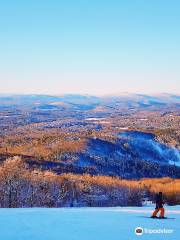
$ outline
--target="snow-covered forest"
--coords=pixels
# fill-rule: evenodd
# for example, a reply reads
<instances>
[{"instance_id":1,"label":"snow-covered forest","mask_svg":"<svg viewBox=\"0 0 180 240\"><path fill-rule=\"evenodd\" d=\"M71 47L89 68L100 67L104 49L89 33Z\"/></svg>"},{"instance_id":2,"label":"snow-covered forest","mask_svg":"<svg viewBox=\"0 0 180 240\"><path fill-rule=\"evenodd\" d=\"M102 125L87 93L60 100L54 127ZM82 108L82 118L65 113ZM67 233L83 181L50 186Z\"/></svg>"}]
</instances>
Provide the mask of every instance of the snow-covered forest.
<instances>
[{"instance_id":1,"label":"snow-covered forest","mask_svg":"<svg viewBox=\"0 0 180 240\"><path fill-rule=\"evenodd\" d=\"M154 194L158 191L163 191L166 202L171 205L180 203L180 182L178 179L174 180L170 178L155 179L129 180L125 180L114 177L102 176L92 176L87 174L81 175L71 173L58 175L49 171L30 170L24 161L19 157L14 157L6 160L0 167L0 189L1 193L0 198L0 207L10 208L19 207L62 207L103 206L142 206L146 200L154 200Z\"/></svg>"}]
</instances>

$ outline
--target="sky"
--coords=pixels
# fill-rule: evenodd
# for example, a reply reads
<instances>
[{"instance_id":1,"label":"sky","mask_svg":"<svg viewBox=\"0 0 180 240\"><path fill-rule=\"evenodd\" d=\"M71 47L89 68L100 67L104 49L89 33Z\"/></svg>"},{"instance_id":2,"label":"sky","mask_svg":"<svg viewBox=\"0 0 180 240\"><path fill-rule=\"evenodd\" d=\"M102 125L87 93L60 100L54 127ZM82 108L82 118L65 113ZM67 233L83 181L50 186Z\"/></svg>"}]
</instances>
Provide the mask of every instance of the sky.
<instances>
[{"instance_id":1,"label":"sky","mask_svg":"<svg viewBox=\"0 0 180 240\"><path fill-rule=\"evenodd\" d=\"M172 93L180 93L180 0L174 0L75 0L1 0L0 5L0 93L45 93L54 94L71 93L92 94L96 95L126 92L153 93L165 92Z\"/></svg>"}]
</instances>

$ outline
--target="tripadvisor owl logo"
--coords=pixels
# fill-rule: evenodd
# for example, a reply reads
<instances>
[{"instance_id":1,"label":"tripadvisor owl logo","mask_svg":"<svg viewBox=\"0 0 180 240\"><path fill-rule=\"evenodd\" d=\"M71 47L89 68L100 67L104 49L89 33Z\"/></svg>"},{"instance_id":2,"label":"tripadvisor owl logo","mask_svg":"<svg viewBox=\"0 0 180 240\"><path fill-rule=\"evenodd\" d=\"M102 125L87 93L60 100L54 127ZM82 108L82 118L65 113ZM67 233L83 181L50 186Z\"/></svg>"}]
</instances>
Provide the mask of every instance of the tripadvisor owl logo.
<instances>
[{"instance_id":1,"label":"tripadvisor owl logo","mask_svg":"<svg viewBox=\"0 0 180 240\"><path fill-rule=\"evenodd\" d=\"M143 234L143 229L141 227L137 227L135 230L135 234L139 236Z\"/></svg>"}]
</instances>

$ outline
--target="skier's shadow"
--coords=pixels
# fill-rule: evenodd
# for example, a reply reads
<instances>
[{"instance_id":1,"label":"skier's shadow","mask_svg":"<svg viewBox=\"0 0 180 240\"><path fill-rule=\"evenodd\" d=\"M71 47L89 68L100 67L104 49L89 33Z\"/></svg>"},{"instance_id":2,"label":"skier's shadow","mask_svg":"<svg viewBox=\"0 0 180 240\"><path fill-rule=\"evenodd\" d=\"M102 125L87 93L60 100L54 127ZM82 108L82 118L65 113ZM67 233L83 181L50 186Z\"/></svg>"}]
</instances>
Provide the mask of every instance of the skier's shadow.
<instances>
[{"instance_id":1,"label":"skier's shadow","mask_svg":"<svg viewBox=\"0 0 180 240\"><path fill-rule=\"evenodd\" d=\"M158 220L174 220L176 219L172 217L158 218L160 217L154 218L152 218L148 216L136 216L139 218L147 218L145 219L149 218L147 219Z\"/></svg>"}]
</instances>

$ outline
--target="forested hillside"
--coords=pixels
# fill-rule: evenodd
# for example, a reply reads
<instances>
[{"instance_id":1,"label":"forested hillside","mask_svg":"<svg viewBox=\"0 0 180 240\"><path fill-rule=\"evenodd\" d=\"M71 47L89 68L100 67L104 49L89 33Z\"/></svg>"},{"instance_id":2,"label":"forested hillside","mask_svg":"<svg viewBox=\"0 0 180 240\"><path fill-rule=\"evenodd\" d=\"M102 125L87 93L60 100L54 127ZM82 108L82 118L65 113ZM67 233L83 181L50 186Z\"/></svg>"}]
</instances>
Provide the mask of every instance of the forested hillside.
<instances>
[{"instance_id":1,"label":"forested hillside","mask_svg":"<svg viewBox=\"0 0 180 240\"><path fill-rule=\"evenodd\" d=\"M142 205L144 199L152 200L156 191L163 190L168 205L179 203L180 158L180 134L179 127L180 119L179 98L170 95L156 96L147 96L138 95L99 97L74 95L60 96L26 95L0 96L1 109L0 116L0 184L1 192L0 201L1 207L47 206L51 207L72 206L117 206Z\"/></svg>"},{"instance_id":2,"label":"forested hillside","mask_svg":"<svg viewBox=\"0 0 180 240\"><path fill-rule=\"evenodd\" d=\"M163 191L166 203L171 205L180 203L180 180L175 180L170 178L152 179L142 179L138 181L128 180L105 176L93 176L86 174L81 175L75 174L66 174L58 175L48 171L29 170L29 168L20 157L15 157L6 160L0 168L0 188L1 192L0 201L0 207L42 207L83 206L141 206L146 198L153 200L154 196L157 191Z\"/></svg>"}]
</instances>

